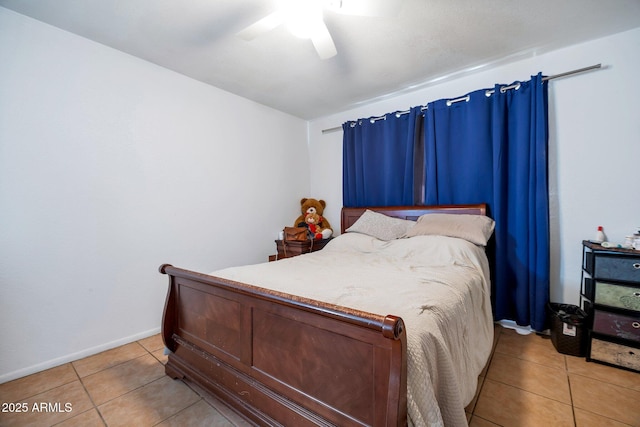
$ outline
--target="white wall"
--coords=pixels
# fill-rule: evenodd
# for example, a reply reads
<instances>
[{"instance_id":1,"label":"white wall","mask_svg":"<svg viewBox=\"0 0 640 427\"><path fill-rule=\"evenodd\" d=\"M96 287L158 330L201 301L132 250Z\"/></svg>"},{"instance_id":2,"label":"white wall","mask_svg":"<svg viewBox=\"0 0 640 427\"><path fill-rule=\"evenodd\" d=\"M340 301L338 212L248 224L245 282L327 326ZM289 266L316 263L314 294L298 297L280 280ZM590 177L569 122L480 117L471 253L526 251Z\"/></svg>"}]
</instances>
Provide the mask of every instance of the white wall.
<instances>
[{"instance_id":1,"label":"white wall","mask_svg":"<svg viewBox=\"0 0 640 427\"><path fill-rule=\"evenodd\" d=\"M310 122L310 156L316 160L311 165L311 192L326 197L330 216L338 215L342 200L342 131L322 134L322 130L335 127L346 121L405 109L439 99L457 97L477 89L492 87L496 83L510 83L516 80L527 80L539 71L551 75L600 63L605 67L601 70L550 81L550 147L551 260L551 300L575 304L579 303L582 240L593 238L597 225L603 225L610 240L620 242L640 226L640 198L637 191L640 178L640 86L637 82L637 75L640 70L640 28L634 30L507 64L490 66L474 73L387 98Z\"/></svg>"},{"instance_id":2,"label":"white wall","mask_svg":"<svg viewBox=\"0 0 640 427\"><path fill-rule=\"evenodd\" d=\"M281 228L298 217L300 198L309 194L308 164L299 163L299 154L308 136L306 122L177 74L170 71L7 10L0 7L0 324L0 383L158 332L168 279L156 271L164 262L204 272L232 265L265 261L275 250L274 239ZM290 156L296 156L287 169L279 166Z\"/></svg>"}]
</instances>

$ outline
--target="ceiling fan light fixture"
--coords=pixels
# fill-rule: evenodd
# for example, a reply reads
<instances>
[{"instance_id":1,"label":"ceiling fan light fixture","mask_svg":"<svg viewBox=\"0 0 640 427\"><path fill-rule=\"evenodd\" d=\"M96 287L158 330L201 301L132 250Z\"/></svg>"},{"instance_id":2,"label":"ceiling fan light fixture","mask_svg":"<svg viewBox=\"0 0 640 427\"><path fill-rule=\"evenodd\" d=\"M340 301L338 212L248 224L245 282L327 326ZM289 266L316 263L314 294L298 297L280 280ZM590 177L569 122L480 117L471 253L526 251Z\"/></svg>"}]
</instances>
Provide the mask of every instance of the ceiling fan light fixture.
<instances>
[{"instance_id":1,"label":"ceiling fan light fixture","mask_svg":"<svg viewBox=\"0 0 640 427\"><path fill-rule=\"evenodd\" d=\"M320 59L327 59L337 55L337 50L328 28L324 21L324 8L342 7L344 0L281 0L278 9L237 33L238 36L248 41L252 40L258 36L267 32L282 24L294 35L301 38L310 39Z\"/></svg>"},{"instance_id":2,"label":"ceiling fan light fixture","mask_svg":"<svg viewBox=\"0 0 640 427\"><path fill-rule=\"evenodd\" d=\"M324 25L323 18L322 3L316 0L295 0L289 2L285 10L285 25L290 32L297 37L305 39L313 38L321 31Z\"/></svg>"}]
</instances>

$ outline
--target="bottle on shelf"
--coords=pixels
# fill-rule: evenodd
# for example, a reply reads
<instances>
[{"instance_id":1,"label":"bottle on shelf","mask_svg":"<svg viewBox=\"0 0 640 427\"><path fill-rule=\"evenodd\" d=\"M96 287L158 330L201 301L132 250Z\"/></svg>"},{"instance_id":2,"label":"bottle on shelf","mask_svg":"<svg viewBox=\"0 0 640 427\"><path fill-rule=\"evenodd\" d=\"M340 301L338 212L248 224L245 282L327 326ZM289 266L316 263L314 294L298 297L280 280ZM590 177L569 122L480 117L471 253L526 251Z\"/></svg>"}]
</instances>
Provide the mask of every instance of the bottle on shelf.
<instances>
[{"instance_id":1,"label":"bottle on shelf","mask_svg":"<svg viewBox=\"0 0 640 427\"><path fill-rule=\"evenodd\" d=\"M603 230L603 226L598 226L594 240L594 242L599 243L606 241L606 237Z\"/></svg>"}]
</instances>

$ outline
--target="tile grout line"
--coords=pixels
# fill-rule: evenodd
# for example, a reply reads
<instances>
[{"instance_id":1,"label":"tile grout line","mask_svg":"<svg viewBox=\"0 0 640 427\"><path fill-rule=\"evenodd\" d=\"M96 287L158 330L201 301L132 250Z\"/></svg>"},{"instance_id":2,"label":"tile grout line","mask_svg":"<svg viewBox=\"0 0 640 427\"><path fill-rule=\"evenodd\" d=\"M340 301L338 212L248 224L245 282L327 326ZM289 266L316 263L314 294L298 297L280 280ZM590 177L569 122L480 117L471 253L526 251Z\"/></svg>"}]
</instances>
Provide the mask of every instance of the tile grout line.
<instances>
[{"instance_id":1,"label":"tile grout line","mask_svg":"<svg viewBox=\"0 0 640 427\"><path fill-rule=\"evenodd\" d=\"M132 389L127 391L124 393L118 396L116 396L100 404L100 406L104 405L122 397L139 390L156 382L164 378L164 373L163 375L148 382ZM147 355L143 355L132 359L129 361L132 361L146 356ZM154 357L155 360L161 365L163 364ZM96 406L97 410L98 406Z\"/></svg>"},{"instance_id":2,"label":"tile grout line","mask_svg":"<svg viewBox=\"0 0 640 427\"><path fill-rule=\"evenodd\" d=\"M133 342L117 347L110 349L100 353L70 362L73 366L75 371L75 366L73 363L99 355L109 351L115 350L134 343L138 344L142 349L148 353L149 351L137 341L133 341ZM90 376L118 366L120 366L130 361L138 358L143 356L137 356L104 368L98 370L85 375L84 377L88 377ZM79 373L77 377L80 377Z\"/></svg>"},{"instance_id":3,"label":"tile grout line","mask_svg":"<svg viewBox=\"0 0 640 427\"><path fill-rule=\"evenodd\" d=\"M571 408L573 419L573 423L574 427L577 426L577 421L576 417L574 400L572 387L571 386L571 381L569 373L569 369L567 357L568 356L564 355L563 359L565 370L566 379L568 384L569 390L569 395L571 404Z\"/></svg>"},{"instance_id":4,"label":"tile grout line","mask_svg":"<svg viewBox=\"0 0 640 427\"><path fill-rule=\"evenodd\" d=\"M490 367L495 355L499 340L502 333L501 329L497 337L492 345L492 350L489 358L486 364L485 370L485 374L481 385L477 393L477 398L475 399L474 406L471 413L472 417L477 417L481 419L485 419L476 414L476 410L483 390L486 384ZM494 331L495 334L495 328Z\"/></svg>"},{"instance_id":5,"label":"tile grout line","mask_svg":"<svg viewBox=\"0 0 640 427\"><path fill-rule=\"evenodd\" d=\"M150 354L157 362L162 364L144 345L140 344L139 340L134 342L136 343L145 350L146 354L141 355L122 362L97 371L83 377L80 376L76 368L73 364L73 362L70 362L71 366L79 381L97 413L104 425L104 426L108 426L108 424L104 418L98 406L89 392L84 383L83 378L87 378L91 376L122 365ZM139 389L145 386L154 382L155 380L129 391L123 395L125 395L131 392ZM80 414L76 415L73 417L78 416L88 411L85 411ZM113 399L102 403L105 404L113 400Z\"/></svg>"},{"instance_id":6,"label":"tile grout line","mask_svg":"<svg viewBox=\"0 0 640 427\"><path fill-rule=\"evenodd\" d=\"M156 426L174 417L192 407L204 400L199 395L200 399L196 401L192 404L187 406L186 407L181 409L177 412L173 414L170 415L154 424L154 426Z\"/></svg>"},{"instance_id":7,"label":"tile grout line","mask_svg":"<svg viewBox=\"0 0 640 427\"><path fill-rule=\"evenodd\" d=\"M154 424L154 426L161 424L166 421L173 417L174 417L190 408L204 400L198 393L195 394L200 398L192 404L185 407L175 413L170 415ZM153 354L151 350L148 349L138 341L137 341L147 352L150 355L159 363L163 366L163 371L165 365ZM145 386L163 378L166 374L163 375L163 376L145 385ZM160 350L161 348L156 350Z\"/></svg>"},{"instance_id":8,"label":"tile grout line","mask_svg":"<svg viewBox=\"0 0 640 427\"><path fill-rule=\"evenodd\" d=\"M596 412L590 410L582 407L576 407L573 401L573 394L571 386L571 381L569 373L570 372L567 368L567 376L570 388L570 393L572 401L572 408L574 416L574 422L576 427L578 425L575 410L577 408L584 412L598 416L622 425L627 425L618 419ZM573 372L571 375L580 377L606 384L616 387L624 388L629 390L636 391L635 389L627 387L620 385L579 373Z\"/></svg>"},{"instance_id":9,"label":"tile grout line","mask_svg":"<svg viewBox=\"0 0 640 427\"><path fill-rule=\"evenodd\" d=\"M231 425L238 427L238 424L230 418L218 408L207 400L201 393L196 386L193 385L183 379L176 379L187 387L199 397L199 400L171 415L165 419L154 425L158 425L165 421L202 402L211 408ZM161 350L166 347L164 345L164 341L162 346L155 350L150 350L140 343L139 339L138 343L153 357L164 367L165 363L154 355L153 352ZM220 401L220 402L226 409L235 413L235 410L224 402ZM157 381L155 380L151 382Z\"/></svg>"},{"instance_id":10,"label":"tile grout line","mask_svg":"<svg viewBox=\"0 0 640 427\"><path fill-rule=\"evenodd\" d=\"M230 419L225 412L227 410L232 412L238 414L235 409L225 402L215 397L213 399L217 400L218 403L226 408L224 412L220 410L217 406L210 401L212 397L203 395L204 390L199 385L191 383L187 381L186 382L184 378L175 380L180 381L197 395L199 396L200 400L210 407L231 424L235 427L238 427L237 423ZM238 416L243 417L242 414Z\"/></svg>"},{"instance_id":11,"label":"tile grout line","mask_svg":"<svg viewBox=\"0 0 640 427\"><path fill-rule=\"evenodd\" d=\"M521 391L527 393L546 399L552 401L565 405L573 407L573 403L567 403L552 397L547 396L534 391L528 390L520 387L516 385L507 383L496 379L490 379L490 381L510 387Z\"/></svg>"},{"instance_id":12,"label":"tile grout line","mask_svg":"<svg viewBox=\"0 0 640 427\"><path fill-rule=\"evenodd\" d=\"M636 389L631 387L604 379L588 375L583 373L577 372L572 372L570 375L577 376L602 383L607 384L614 387L618 387L626 390L640 392L640 389ZM628 372L637 373L632 371ZM618 367L613 369L619 369ZM592 361L588 363L593 363Z\"/></svg>"},{"instance_id":13,"label":"tile grout line","mask_svg":"<svg viewBox=\"0 0 640 427\"><path fill-rule=\"evenodd\" d=\"M87 389L82 378L80 376L72 362L71 364L73 369L82 387L90 401L93 406L93 408L97 413L104 425L105 426L107 426L106 419L105 421L93 398ZM87 412L90 410L83 412L72 417L70 419L80 415L83 413Z\"/></svg>"},{"instance_id":14,"label":"tile grout line","mask_svg":"<svg viewBox=\"0 0 640 427\"><path fill-rule=\"evenodd\" d=\"M55 366L51 368L28 375L24 377L17 378L13 380L0 384L1 387L7 384L27 378L31 376L36 375L43 373L52 369L60 368L66 365L70 365L76 375L76 379L65 382L52 386L47 385L47 388L41 391L36 392L33 394L22 397L17 400L25 400L33 398L39 395L53 390L58 388L72 383L80 379L71 362L68 362L61 365Z\"/></svg>"},{"instance_id":15,"label":"tile grout line","mask_svg":"<svg viewBox=\"0 0 640 427\"><path fill-rule=\"evenodd\" d=\"M515 359L522 362L531 363L545 368L552 369L562 372L563 370L568 380L566 356L562 355L564 368L557 367L524 358L517 355L497 351L498 343L496 343L496 348L492 354L491 361L493 361L495 353L498 353L503 356ZM487 380L493 381L497 383L505 385L527 393L530 393L534 395L566 405L571 406L573 413L573 402L570 398L570 404L545 395L540 393L525 389L510 383L506 383L497 379L489 379L488 376L489 371L487 369L487 375L483 384L483 389ZM569 389L570 397L571 395L571 390Z\"/></svg>"}]
</instances>

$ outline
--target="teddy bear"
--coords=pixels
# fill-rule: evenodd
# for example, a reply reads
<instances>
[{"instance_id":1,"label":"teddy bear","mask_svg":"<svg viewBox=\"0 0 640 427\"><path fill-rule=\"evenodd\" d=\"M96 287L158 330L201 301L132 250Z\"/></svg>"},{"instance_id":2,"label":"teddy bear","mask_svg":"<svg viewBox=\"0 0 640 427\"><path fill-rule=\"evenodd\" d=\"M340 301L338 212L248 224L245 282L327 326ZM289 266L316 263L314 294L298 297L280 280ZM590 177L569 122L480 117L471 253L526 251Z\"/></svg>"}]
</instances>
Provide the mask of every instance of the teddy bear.
<instances>
[{"instance_id":1,"label":"teddy bear","mask_svg":"<svg viewBox=\"0 0 640 427\"><path fill-rule=\"evenodd\" d=\"M322 229L320 225L318 225L321 221L321 216L316 213L307 213L305 217L305 223L313 239L318 240L323 239Z\"/></svg>"},{"instance_id":2,"label":"teddy bear","mask_svg":"<svg viewBox=\"0 0 640 427\"><path fill-rule=\"evenodd\" d=\"M307 214L317 214L319 218L313 221L317 221L314 228L318 227L321 231L320 233L323 239L331 237L333 231L328 221L322 215L326 206L326 202L323 200L318 200L310 198L304 198L300 200L301 208L301 214L294 223L294 226L301 227L308 227L306 220Z\"/></svg>"}]
</instances>

